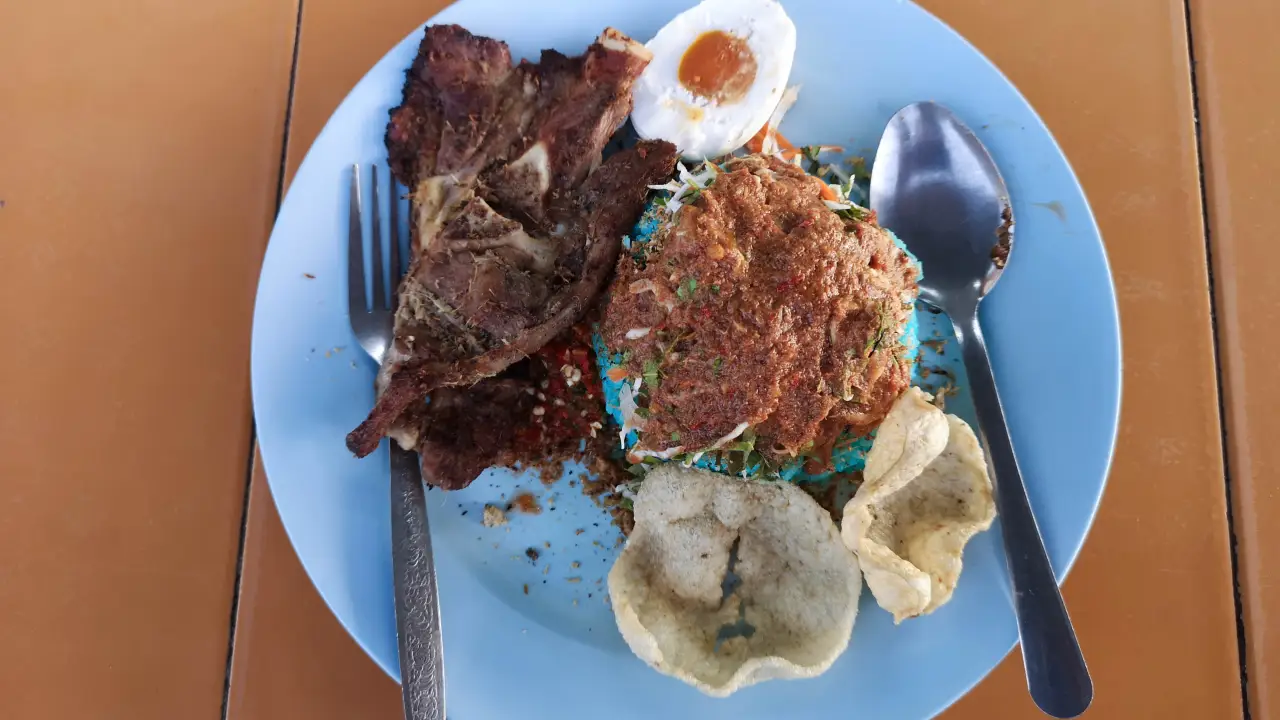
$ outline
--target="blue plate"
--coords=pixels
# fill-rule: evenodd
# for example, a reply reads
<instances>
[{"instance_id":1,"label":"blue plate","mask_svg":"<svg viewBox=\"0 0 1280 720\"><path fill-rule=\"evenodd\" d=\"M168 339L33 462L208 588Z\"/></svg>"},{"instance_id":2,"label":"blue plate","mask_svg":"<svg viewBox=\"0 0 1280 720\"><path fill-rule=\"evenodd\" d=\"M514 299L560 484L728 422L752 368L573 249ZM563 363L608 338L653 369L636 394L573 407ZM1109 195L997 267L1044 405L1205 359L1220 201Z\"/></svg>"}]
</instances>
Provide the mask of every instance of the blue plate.
<instances>
[{"instance_id":1,"label":"blue plate","mask_svg":"<svg viewBox=\"0 0 1280 720\"><path fill-rule=\"evenodd\" d=\"M602 581L617 551L616 536L600 510L580 494L574 471L546 489L531 475L491 469L465 492L428 494L442 598L451 718L459 720L490 718L688 717L745 719L847 715L909 720L933 716L979 681L1014 646L1016 631L997 527L973 539L965 554L965 571L953 600L933 615L895 626L866 593L849 651L820 679L758 685L719 701L652 671L629 653L616 630ZM888 119L898 108L921 99L951 106L985 141L1009 185L1018 224L1018 244L1007 272L984 306L983 320L1015 445L1052 560L1061 577L1069 569L1088 531L1103 489L1116 433L1120 386L1120 343L1114 291L1099 233L1081 189L1049 132L1012 85L970 45L934 18L910 3L883 0L837 3L794 0L785 4L800 33L792 80L803 84L799 101L783 125L787 137L802 143L836 143L871 156ZM346 197L351 163L382 161L387 109L398 103L403 77L421 37L415 30L362 79L327 123L298 172L281 209L265 259L255 311L252 372L257 428L272 493L294 547L322 597L359 644L389 673L398 678L392 588L386 451L356 461L344 447L344 437L372 407L374 364L361 353L347 326L345 280ZM692 0L558 0L554 3L463 0L436 18L508 41L515 56L535 57L544 46L578 53L607 25L646 40ZM479 521L483 503L509 500L518 487L536 492L543 514L514 516L505 528L484 528ZM524 555L530 546L542 553L536 564Z\"/></svg>"}]
</instances>

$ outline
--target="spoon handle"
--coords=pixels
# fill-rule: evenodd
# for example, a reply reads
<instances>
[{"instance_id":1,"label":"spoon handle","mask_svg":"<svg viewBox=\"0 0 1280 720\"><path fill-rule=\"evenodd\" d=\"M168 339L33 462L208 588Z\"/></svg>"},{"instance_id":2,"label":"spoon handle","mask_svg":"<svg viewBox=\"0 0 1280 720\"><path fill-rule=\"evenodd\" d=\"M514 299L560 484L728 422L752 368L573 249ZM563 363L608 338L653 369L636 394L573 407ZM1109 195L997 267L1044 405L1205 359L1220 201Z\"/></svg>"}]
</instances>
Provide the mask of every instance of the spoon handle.
<instances>
[{"instance_id":1,"label":"spoon handle","mask_svg":"<svg viewBox=\"0 0 1280 720\"><path fill-rule=\"evenodd\" d=\"M966 317L953 318L975 406L983 443L987 450L994 482L994 493L1003 531L1004 548L1015 599L1015 609L1029 691L1037 706L1048 715L1058 718L1075 718L1089 707L1093 694L1093 685L1032 511L1013 448L975 307Z\"/></svg>"}]
</instances>

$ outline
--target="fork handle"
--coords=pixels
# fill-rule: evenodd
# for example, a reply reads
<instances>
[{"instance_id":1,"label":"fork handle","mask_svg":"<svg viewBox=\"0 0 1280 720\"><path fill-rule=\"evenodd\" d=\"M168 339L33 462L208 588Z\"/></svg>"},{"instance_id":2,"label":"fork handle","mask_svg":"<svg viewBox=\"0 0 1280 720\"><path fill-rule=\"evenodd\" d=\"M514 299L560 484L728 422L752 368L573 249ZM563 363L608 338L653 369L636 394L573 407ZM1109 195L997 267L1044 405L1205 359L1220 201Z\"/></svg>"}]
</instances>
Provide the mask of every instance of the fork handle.
<instances>
[{"instance_id":1,"label":"fork handle","mask_svg":"<svg viewBox=\"0 0 1280 720\"><path fill-rule=\"evenodd\" d=\"M393 439L390 443L391 482L390 486L392 539L396 610L404 715L407 720L445 720L445 697L443 651L439 601L421 471L417 454L401 449Z\"/></svg>"},{"instance_id":2,"label":"fork handle","mask_svg":"<svg viewBox=\"0 0 1280 720\"><path fill-rule=\"evenodd\" d=\"M1011 440L975 307L970 312L952 316L974 402L982 440L990 460L996 504L1000 515L1004 548L1014 595L1015 611L1029 691L1038 708L1054 718L1074 718L1087 710L1093 698L1093 685L1030 504Z\"/></svg>"}]
</instances>

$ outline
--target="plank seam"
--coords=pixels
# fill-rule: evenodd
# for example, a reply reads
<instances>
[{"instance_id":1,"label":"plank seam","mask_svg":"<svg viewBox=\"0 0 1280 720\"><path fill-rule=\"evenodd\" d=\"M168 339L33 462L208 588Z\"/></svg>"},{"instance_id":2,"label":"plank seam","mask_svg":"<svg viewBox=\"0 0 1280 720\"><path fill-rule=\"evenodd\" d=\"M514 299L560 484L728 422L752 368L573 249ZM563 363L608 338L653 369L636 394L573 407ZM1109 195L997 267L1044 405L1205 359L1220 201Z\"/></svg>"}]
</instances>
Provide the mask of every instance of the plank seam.
<instances>
[{"instance_id":1,"label":"plank seam","mask_svg":"<svg viewBox=\"0 0 1280 720\"><path fill-rule=\"evenodd\" d=\"M227 655L224 678L224 686L220 714L221 720L229 720L232 674L244 561L257 442L255 421L251 418L248 455L246 465L236 564L228 631ZM274 207L277 216L283 199L297 72L303 15L304 0L298 0L294 32L288 89L286 99L278 177Z\"/></svg>"},{"instance_id":2,"label":"plank seam","mask_svg":"<svg viewBox=\"0 0 1280 720\"><path fill-rule=\"evenodd\" d=\"M1238 543L1233 508L1231 470L1229 456L1228 434L1221 346L1213 266L1212 242L1207 192L1196 55L1193 38L1191 0L1184 0L1184 7L1196 154L1199 177L1199 192L1204 237L1211 326L1215 365L1215 373L1226 510L1228 525L1229 551L1231 565L1233 602L1236 618L1237 646L1243 720L1252 720L1248 691L1247 640L1239 573Z\"/></svg>"}]
</instances>

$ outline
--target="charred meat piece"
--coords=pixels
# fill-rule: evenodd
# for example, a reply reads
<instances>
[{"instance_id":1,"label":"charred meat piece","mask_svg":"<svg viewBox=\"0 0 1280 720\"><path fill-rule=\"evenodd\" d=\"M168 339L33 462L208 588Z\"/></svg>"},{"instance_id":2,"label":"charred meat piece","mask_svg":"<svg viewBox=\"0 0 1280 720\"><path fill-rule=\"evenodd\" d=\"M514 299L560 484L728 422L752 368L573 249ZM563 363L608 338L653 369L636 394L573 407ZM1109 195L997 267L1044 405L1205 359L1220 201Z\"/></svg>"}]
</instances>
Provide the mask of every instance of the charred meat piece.
<instances>
[{"instance_id":1,"label":"charred meat piece","mask_svg":"<svg viewBox=\"0 0 1280 720\"><path fill-rule=\"evenodd\" d=\"M509 48L500 41L474 35L456 25L438 25L428 27L416 58L406 75L403 104L392 110L386 138L392 170L407 187L415 188L418 178L456 171L464 167L481 144L490 124L500 119L495 109L508 83L518 83L526 72L513 73Z\"/></svg>"},{"instance_id":2,"label":"charred meat piece","mask_svg":"<svg viewBox=\"0 0 1280 720\"><path fill-rule=\"evenodd\" d=\"M469 388L442 388L432 394L432 402L424 413L420 438L423 477L430 484L446 489L459 489L468 485L485 469L493 465L508 465L518 460L514 452L519 429L517 423L526 422L538 400L526 391L534 388L533 380L510 378L505 379L487 378Z\"/></svg>"},{"instance_id":3,"label":"charred meat piece","mask_svg":"<svg viewBox=\"0 0 1280 720\"><path fill-rule=\"evenodd\" d=\"M614 31L607 32L580 58L568 58L554 51L545 51L538 66L541 91L529 131L508 155L514 161L495 166L484 174L483 183L487 197L535 222L544 222L571 197L565 193L578 185L600 161L601 150L630 113L630 84L641 73L651 57L647 50Z\"/></svg>"},{"instance_id":4,"label":"charred meat piece","mask_svg":"<svg viewBox=\"0 0 1280 720\"><path fill-rule=\"evenodd\" d=\"M538 64L523 62L513 68L506 43L473 35L459 26L432 26L427 29L414 64L407 73L403 104L392 110L386 138L392 170L405 185L415 189L424 178L447 177L467 185L482 173L481 195L517 215L541 221L556 200L564 199L600 161L601 149L630 112L630 87L652 58L648 50L617 31L608 28L583 56L570 58L552 50L544 51Z\"/></svg>"},{"instance_id":5,"label":"charred meat piece","mask_svg":"<svg viewBox=\"0 0 1280 720\"><path fill-rule=\"evenodd\" d=\"M641 212L649 185L664 182L673 172L677 152L668 142L647 142L617 153L601 164L601 150L630 110L630 88L651 57L643 46L609 29L581 57L571 58L547 50L539 63L512 65L507 45L452 25L427 28L418 56L406 76L403 105L392 110L386 137L393 172L413 190L412 264L400 287L395 341L379 375L379 401L367 420L347 437L348 447L360 457L373 451L383 435L390 434L406 448L420 445L431 422L421 408L426 395L440 388L472 386L530 355L576 323L601 291L614 266L622 238Z\"/></svg>"},{"instance_id":6,"label":"charred meat piece","mask_svg":"<svg viewBox=\"0 0 1280 720\"><path fill-rule=\"evenodd\" d=\"M621 236L631 228L643 207L648 185L660 183L671 175L677 156L674 146L664 142L644 143L611 156L576 192L574 204L578 209L560 241L566 262L582 266L577 278L559 289L539 308L536 323L499 342L480 327L493 319L482 314L464 319L459 308L468 306L467 301L452 305L431 291L443 288L449 278L440 272L423 281L423 270L458 269L461 257L476 258L461 252L443 264L423 263L416 259L401 287L401 307L397 319L395 350L384 365L387 385L367 420L348 436L348 447L360 457L373 451L383 435L388 433L404 413L436 388L471 385L492 376L533 353L574 324L596 299L612 272L621 247ZM505 297L498 306L515 307L526 298Z\"/></svg>"},{"instance_id":7,"label":"charred meat piece","mask_svg":"<svg viewBox=\"0 0 1280 720\"><path fill-rule=\"evenodd\" d=\"M592 323L590 315L536 353L493 378L486 378L469 387L441 388L431 394L431 403L421 409L419 449L421 453L423 476L427 483L448 490L465 488L487 467L561 460L581 456L580 442L603 431L604 399L599 378L595 373L591 344Z\"/></svg>"}]
</instances>

